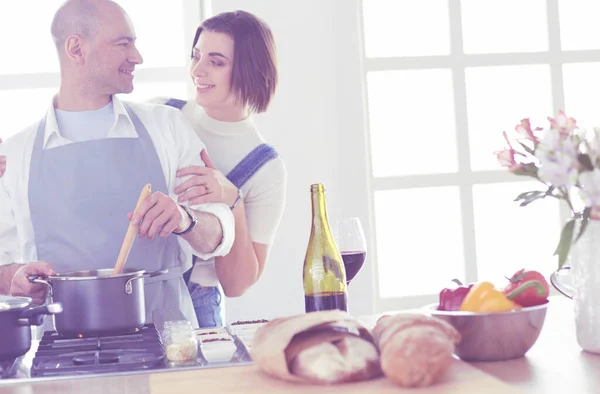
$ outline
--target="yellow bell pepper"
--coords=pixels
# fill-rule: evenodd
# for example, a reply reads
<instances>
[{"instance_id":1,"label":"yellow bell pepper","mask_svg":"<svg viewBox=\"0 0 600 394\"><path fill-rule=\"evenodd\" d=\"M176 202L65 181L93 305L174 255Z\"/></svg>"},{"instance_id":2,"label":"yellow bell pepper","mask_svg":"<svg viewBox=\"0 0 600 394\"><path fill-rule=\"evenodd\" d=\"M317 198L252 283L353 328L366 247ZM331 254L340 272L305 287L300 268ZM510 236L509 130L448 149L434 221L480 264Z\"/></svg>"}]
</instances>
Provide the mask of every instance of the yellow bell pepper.
<instances>
[{"instance_id":1,"label":"yellow bell pepper","mask_svg":"<svg viewBox=\"0 0 600 394\"><path fill-rule=\"evenodd\" d=\"M507 298L503 292L494 288L493 284L489 282L481 282L474 285L463 300L460 309L461 311L478 312L503 312L515 309L520 309L520 306Z\"/></svg>"}]
</instances>

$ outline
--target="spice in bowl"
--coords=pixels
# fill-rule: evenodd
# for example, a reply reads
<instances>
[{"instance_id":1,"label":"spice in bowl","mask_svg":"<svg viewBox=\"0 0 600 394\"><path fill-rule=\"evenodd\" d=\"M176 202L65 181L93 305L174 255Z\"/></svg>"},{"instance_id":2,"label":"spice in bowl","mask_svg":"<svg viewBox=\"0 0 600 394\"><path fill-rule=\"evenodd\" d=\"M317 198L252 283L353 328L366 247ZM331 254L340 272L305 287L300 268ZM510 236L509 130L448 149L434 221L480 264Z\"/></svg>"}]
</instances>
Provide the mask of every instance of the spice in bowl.
<instances>
[{"instance_id":1,"label":"spice in bowl","mask_svg":"<svg viewBox=\"0 0 600 394\"><path fill-rule=\"evenodd\" d=\"M232 338L228 336L214 336L210 337L202 337L200 346L203 357L210 363L225 362L230 361L234 356L237 349L235 344Z\"/></svg>"},{"instance_id":2,"label":"spice in bowl","mask_svg":"<svg viewBox=\"0 0 600 394\"><path fill-rule=\"evenodd\" d=\"M179 364L196 363L198 356L198 341L190 323L186 321L178 321L176 322L166 322L163 332L163 339L166 350L166 357L171 364Z\"/></svg>"}]
</instances>

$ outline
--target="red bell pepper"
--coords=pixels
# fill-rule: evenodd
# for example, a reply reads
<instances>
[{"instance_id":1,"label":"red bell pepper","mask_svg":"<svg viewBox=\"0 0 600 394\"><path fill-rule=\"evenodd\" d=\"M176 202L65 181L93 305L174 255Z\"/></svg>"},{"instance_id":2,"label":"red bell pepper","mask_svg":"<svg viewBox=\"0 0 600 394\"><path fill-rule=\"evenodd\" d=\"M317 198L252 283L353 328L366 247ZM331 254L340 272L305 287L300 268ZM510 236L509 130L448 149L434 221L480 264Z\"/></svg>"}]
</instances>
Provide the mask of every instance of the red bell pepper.
<instances>
[{"instance_id":1,"label":"red bell pepper","mask_svg":"<svg viewBox=\"0 0 600 394\"><path fill-rule=\"evenodd\" d=\"M453 282L457 283L458 287L454 289L446 288L441 291L439 295L439 301L438 310L443 311L459 311L461 306L462 302L470 290L473 286L473 284L465 286L458 280L454 278Z\"/></svg>"}]
</instances>

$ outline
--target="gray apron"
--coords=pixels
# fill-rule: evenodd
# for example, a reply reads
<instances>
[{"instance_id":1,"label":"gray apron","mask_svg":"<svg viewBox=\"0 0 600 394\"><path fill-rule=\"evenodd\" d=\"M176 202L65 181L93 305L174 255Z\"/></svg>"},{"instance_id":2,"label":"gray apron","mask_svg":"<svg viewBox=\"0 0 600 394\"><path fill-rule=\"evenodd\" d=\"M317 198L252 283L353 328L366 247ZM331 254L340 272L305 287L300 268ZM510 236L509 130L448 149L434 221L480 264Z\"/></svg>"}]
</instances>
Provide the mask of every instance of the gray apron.
<instances>
[{"instance_id":1,"label":"gray apron","mask_svg":"<svg viewBox=\"0 0 600 394\"><path fill-rule=\"evenodd\" d=\"M152 141L145 127L133 111L125 104L126 109L135 127L138 138L112 138L80 142L50 149L44 149L45 117L38 128L32 154L29 184L29 203L38 259L51 263L57 273L64 273L72 271L110 268L114 266L128 226L127 214L133 210L143 186L150 182L153 191L159 191L168 195L168 189L159 159ZM168 268L167 274L145 280L146 323L157 323L157 328L162 329L162 321L184 317L197 327L196 319L190 296L182 276L180 249L176 235L172 234L165 239L156 236L153 240L137 237L127 261L127 268L136 268L151 271Z\"/></svg>"}]
</instances>

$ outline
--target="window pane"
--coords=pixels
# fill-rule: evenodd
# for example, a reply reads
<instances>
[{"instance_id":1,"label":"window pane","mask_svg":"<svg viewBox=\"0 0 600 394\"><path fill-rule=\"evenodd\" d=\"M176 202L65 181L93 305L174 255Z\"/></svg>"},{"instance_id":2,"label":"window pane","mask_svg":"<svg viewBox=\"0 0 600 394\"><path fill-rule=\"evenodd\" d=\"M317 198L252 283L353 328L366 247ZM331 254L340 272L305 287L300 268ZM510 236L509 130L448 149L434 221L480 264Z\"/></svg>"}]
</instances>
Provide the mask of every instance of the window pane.
<instances>
[{"instance_id":1,"label":"window pane","mask_svg":"<svg viewBox=\"0 0 600 394\"><path fill-rule=\"evenodd\" d=\"M450 70L411 70L407 71L392 71L372 72L367 74L369 115L373 168L374 175L379 177L401 175L455 172L457 168L456 143L452 76ZM433 140L436 143L426 143Z\"/></svg>"},{"instance_id":2,"label":"window pane","mask_svg":"<svg viewBox=\"0 0 600 394\"><path fill-rule=\"evenodd\" d=\"M541 183L525 181L506 184L474 185L473 190L476 237L476 249L478 264L478 280L490 280L494 283L506 283L504 276L509 276L521 268L533 269L549 274L557 267L557 261L553 254L559 239L561 227L558 201L554 199L536 201L525 207L520 207L514 200L520 193L531 190L545 190Z\"/></svg>"},{"instance_id":3,"label":"window pane","mask_svg":"<svg viewBox=\"0 0 600 394\"><path fill-rule=\"evenodd\" d=\"M375 209L380 296L386 298L439 293L440 289L446 286L452 278L464 278L464 264L462 224L458 187L438 187L434 188L384 191L375 192Z\"/></svg>"},{"instance_id":4,"label":"window pane","mask_svg":"<svg viewBox=\"0 0 600 394\"><path fill-rule=\"evenodd\" d=\"M163 83L155 82L142 82L134 84L136 85L132 93L118 95L123 100L134 102L141 102L160 96L172 97L181 99L185 99L187 96L187 82L167 82Z\"/></svg>"},{"instance_id":5,"label":"window pane","mask_svg":"<svg viewBox=\"0 0 600 394\"><path fill-rule=\"evenodd\" d=\"M366 57L420 56L445 55L450 54L448 0L432 0L426 1L404 0L365 0L363 4L364 28Z\"/></svg>"},{"instance_id":6,"label":"window pane","mask_svg":"<svg viewBox=\"0 0 600 394\"><path fill-rule=\"evenodd\" d=\"M118 0L119 4L126 10L132 21L138 38L136 44L144 59L144 63L139 67L158 67L185 66L188 49L184 47L183 8L183 0L154 0L150 2L135 0Z\"/></svg>"},{"instance_id":7,"label":"window pane","mask_svg":"<svg viewBox=\"0 0 600 394\"><path fill-rule=\"evenodd\" d=\"M587 50L600 49L600 36L598 33L597 24L600 17L600 3L596 0L559 0L559 12L562 50Z\"/></svg>"},{"instance_id":8,"label":"window pane","mask_svg":"<svg viewBox=\"0 0 600 394\"><path fill-rule=\"evenodd\" d=\"M538 52L548 50L546 0L529 0L525 1L519 0L461 0L464 52L469 54L480 53Z\"/></svg>"},{"instance_id":9,"label":"window pane","mask_svg":"<svg viewBox=\"0 0 600 394\"><path fill-rule=\"evenodd\" d=\"M26 1L10 1L10 13L3 4L0 14L0 37L18 37L18 39L3 40L3 54L20 54L16 56L4 56L0 65L0 74L59 72L57 55L50 33L51 22L55 12L65 0L30 0ZM187 48L184 48L183 7L183 0L155 0L151 2L142 2L138 0L120 0L118 1L129 14L135 27L138 38L137 45L144 58L144 64L140 67L186 66Z\"/></svg>"},{"instance_id":10,"label":"window pane","mask_svg":"<svg viewBox=\"0 0 600 394\"><path fill-rule=\"evenodd\" d=\"M57 91L57 88L43 88L38 89L0 90L0 108L8 109L2 113L0 125L0 137L4 140L17 133L26 127L34 123L43 117L50 106L53 98ZM22 103L26 103L26 105L19 105Z\"/></svg>"},{"instance_id":11,"label":"window pane","mask_svg":"<svg viewBox=\"0 0 600 394\"><path fill-rule=\"evenodd\" d=\"M546 126L548 116L552 115L552 97L549 65L530 65L525 66L513 66L470 68L466 68L467 102L467 108L472 170L496 170L500 167L493 152L504 148L503 131L512 131L522 118L530 118L533 125Z\"/></svg>"},{"instance_id":12,"label":"window pane","mask_svg":"<svg viewBox=\"0 0 600 394\"><path fill-rule=\"evenodd\" d=\"M563 71L565 99L565 110L568 115L575 118L580 126L587 127L592 127L600 125L600 98L596 93L600 88L600 63L587 63L583 64L567 64L563 65Z\"/></svg>"},{"instance_id":13,"label":"window pane","mask_svg":"<svg viewBox=\"0 0 600 394\"><path fill-rule=\"evenodd\" d=\"M50 33L51 21L56 10L64 0L29 0L27 1L16 1L4 2L0 8L0 37L3 37L2 44L3 57L0 63L0 74L14 74L55 72L59 70L57 54ZM10 6L5 4L10 2Z\"/></svg>"}]
</instances>

